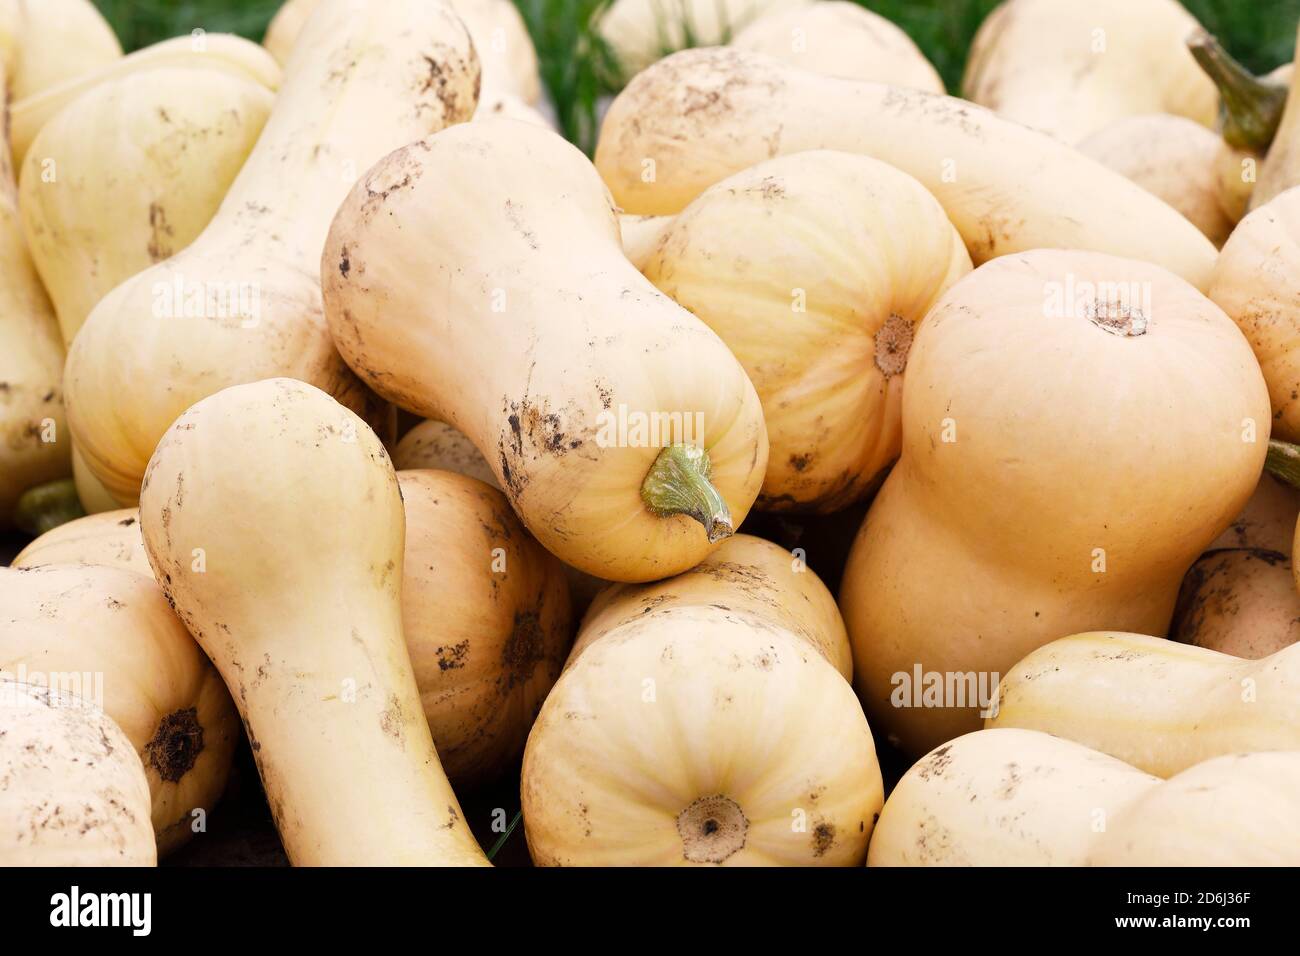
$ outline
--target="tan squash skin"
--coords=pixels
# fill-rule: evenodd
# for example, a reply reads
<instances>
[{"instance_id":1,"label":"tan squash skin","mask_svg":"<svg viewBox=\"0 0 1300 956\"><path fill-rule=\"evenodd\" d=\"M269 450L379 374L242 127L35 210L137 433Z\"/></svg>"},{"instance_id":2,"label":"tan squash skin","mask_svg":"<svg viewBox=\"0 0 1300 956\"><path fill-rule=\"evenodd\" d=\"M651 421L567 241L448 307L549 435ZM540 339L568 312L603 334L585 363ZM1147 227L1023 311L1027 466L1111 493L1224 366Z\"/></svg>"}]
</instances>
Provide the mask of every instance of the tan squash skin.
<instances>
[{"instance_id":1,"label":"tan squash skin","mask_svg":"<svg viewBox=\"0 0 1300 956\"><path fill-rule=\"evenodd\" d=\"M917 754L979 726L978 706L891 707L896 675L914 672L1003 674L1033 649L1064 634L1105 627L1165 634L1184 572L1247 502L1262 470L1268 427L1267 395L1259 371L1238 331L1204 296L1158 267L1092 253L1040 250L990 262L953 287L928 316L912 347L903 406L903 452L863 523L845 571L840 603L853 643L857 685L875 727L898 738L904 750ZM1141 289L1130 317L1109 306L1099 282ZM1052 309L1051 290L1099 313L1099 325L1080 311L1062 316ZM1106 381L1127 382L1123 390L1097 387L1103 371ZM1145 317L1144 334L1122 335L1104 329L1136 331Z\"/></svg>"},{"instance_id":2,"label":"tan squash skin","mask_svg":"<svg viewBox=\"0 0 1300 956\"><path fill-rule=\"evenodd\" d=\"M823 0L815 3L779 9L760 17L735 35L730 45L777 58L801 69L849 79L887 83L941 94L946 91L941 77L907 33L888 19L857 4L843 0Z\"/></svg>"},{"instance_id":3,"label":"tan squash skin","mask_svg":"<svg viewBox=\"0 0 1300 956\"><path fill-rule=\"evenodd\" d=\"M1213 127L1218 103L1217 89L1188 52L1185 40L1200 25L1176 0L1090 0L1086 4L1053 0L1007 0L988 16L973 39L962 87L965 98L994 110L1007 118L1044 131L1073 144L1127 116L1163 112L1186 117L1206 127Z\"/></svg>"},{"instance_id":4,"label":"tan squash skin","mask_svg":"<svg viewBox=\"0 0 1300 956\"><path fill-rule=\"evenodd\" d=\"M1281 552L1256 549L1209 550L1192 565L1183 581L1169 631L1169 639L1237 657L1258 660L1300 641L1300 595L1295 586L1289 557Z\"/></svg>"},{"instance_id":5,"label":"tan squash skin","mask_svg":"<svg viewBox=\"0 0 1300 956\"><path fill-rule=\"evenodd\" d=\"M327 0L308 26L300 54L291 58L282 90L265 130L214 219L190 247L120 285L94 308L70 350L66 372L70 426L89 468L122 505L134 504L149 455L171 422L189 405L229 385L283 375L315 384L355 409L364 410L372 399L336 353L323 318L318 273L320 253L333 211L361 170L391 148L473 115L478 79L477 62L464 27L445 3L428 0ZM193 290L222 293L213 307L193 308Z\"/></svg>"},{"instance_id":6,"label":"tan squash skin","mask_svg":"<svg viewBox=\"0 0 1300 956\"><path fill-rule=\"evenodd\" d=\"M947 742L918 761L894 787L877 823L867 860L868 866L1080 866L1101 836L1097 827L1105 826L1131 802L1160 784L1160 780L1116 759L1066 740L1033 731L1003 729L972 732Z\"/></svg>"},{"instance_id":7,"label":"tan squash skin","mask_svg":"<svg viewBox=\"0 0 1300 956\"><path fill-rule=\"evenodd\" d=\"M728 540L703 567L684 576L644 587L620 587L602 595L587 616L566 670L548 697L528 739L521 786L524 821L530 854L537 865L861 865L882 799L882 783L869 728L846 680L824 656L828 649L838 658L844 648L829 593L788 554L767 543L742 535Z\"/></svg>"},{"instance_id":8,"label":"tan squash skin","mask_svg":"<svg viewBox=\"0 0 1300 956\"><path fill-rule=\"evenodd\" d=\"M40 536L20 552L11 564L16 568L27 568L55 564L82 564L118 568L153 577L139 527L139 513L137 508L92 514L64 524Z\"/></svg>"},{"instance_id":9,"label":"tan squash skin","mask_svg":"<svg viewBox=\"0 0 1300 956\"><path fill-rule=\"evenodd\" d=\"M610 580L654 580L692 567L712 550L703 522L681 513L659 517L643 501L641 488L664 446L675 441L703 446L711 462L712 484L725 501L735 528L758 493L768 446L758 398L740 365L713 331L653 288L626 260L609 196L585 157L557 135L510 120L464 124L395 152L368 173L338 211L321 265L326 311L335 342L348 363L379 395L418 415L447 422L469 437L484 456L528 529L548 550L579 570ZM649 435L617 430L620 409L631 415L674 414L692 433Z\"/></svg>"},{"instance_id":10,"label":"tan squash skin","mask_svg":"<svg viewBox=\"0 0 1300 956\"><path fill-rule=\"evenodd\" d=\"M315 387L288 379L273 379L223 390L189 409L160 441L142 491L141 522L152 566L180 617L220 671L239 707L282 842L293 865L486 865L440 765L422 708L402 629L404 514L397 478L380 441L359 418ZM194 572L195 548L203 549L204 573Z\"/></svg>"},{"instance_id":11,"label":"tan squash skin","mask_svg":"<svg viewBox=\"0 0 1300 956\"><path fill-rule=\"evenodd\" d=\"M151 578L116 568L70 565L54 565L23 570L0 569L0 670L21 678L19 667L45 675L101 675L104 711L122 728L143 763L152 797L152 819L160 858L188 842L198 826L203 827L224 790L235 745L240 735L237 712L219 675L172 612L161 590ZM84 677L76 681L85 696L96 679Z\"/></svg>"},{"instance_id":12,"label":"tan squash skin","mask_svg":"<svg viewBox=\"0 0 1300 956\"><path fill-rule=\"evenodd\" d=\"M120 728L99 710L79 705L76 699L50 692L48 688L0 679L0 780L0 867L56 866L154 866L157 859L153 831L149 821L149 787L138 756Z\"/></svg>"},{"instance_id":13,"label":"tan squash skin","mask_svg":"<svg viewBox=\"0 0 1300 956\"><path fill-rule=\"evenodd\" d=\"M1266 470L1261 476L1254 492L1243 510L1226 530L1206 550L1227 549L1254 549L1277 552L1289 557L1292 552L1292 542L1300 509L1300 492L1288 484L1275 478Z\"/></svg>"},{"instance_id":14,"label":"tan squash skin","mask_svg":"<svg viewBox=\"0 0 1300 956\"><path fill-rule=\"evenodd\" d=\"M1018 727L1055 734L1109 754L1156 776L1169 777L1215 756L1252 751L1300 750L1300 647L1290 647L1256 662L1145 635L1097 631L1063 638L1034 651L1009 670L1000 683L997 713L986 722L989 727Z\"/></svg>"},{"instance_id":15,"label":"tan squash skin","mask_svg":"<svg viewBox=\"0 0 1300 956\"><path fill-rule=\"evenodd\" d=\"M913 176L938 199L977 263L1005 254L1036 248L1069 248L1101 251L1160 264L1202 289L1216 258L1214 247L1193 225L1140 187L1063 144L964 101L896 87L826 77L799 70L762 55L726 48L686 51L667 58L637 76L614 101L606 116L594 161L623 211L630 214L676 214L711 184L773 156L813 149L830 149L873 156Z\"/></svg>"},{"instance_id":16,"label":"tan squash skin","mask_svg":"<svg viewBox=\"0 0 1300 956\"><path fill-rule=\"evenodd\" d=\"M1273 413L1272 436L1290 442L1300 440L1300 341L1300 301L1297 297L1300 271L1300 189L1291 189L1248 215L1234 230L1217 262L1208 294L1240 327L1254 351L1269 387Z\"/></svg>"},{"instance_id":17,"label":"tan squash skin","mask_svg":"<svg viewBox=\"0 0 1300 956\"><path fill-rule=\"evenodd\" d=\"M472 787L498 776L521 751L536 713L562 668L573 636L568 591L561 565L527 534L500 492L473 479L443 471L420 470L397 473L407 522L402 594L403 630L424 709L443 769L457 787Z\"/></svg>"},{"instance_id":18,"label":"tan squash skin","mask_svg":"<svg viewBox=\"0 0 1300 956\"><path fill-rule=\"evenodd\" d=\"M1284 110L1272 143L1259 166L1258 179L1251 193L1249 205L1250 210L1259 208L1284 192L1300 184L1300 92L1300 71L1294 71L1289 82L1289 90ZM1300 29L1296 36L1300 42Z\"/></svg>"},{"instance_id":19,"label":"tan squash skin","mask_svg":"<svg viewBox=\"0 0 1300 956\"><path fill-rule=\"evenodd\" d=\"M620 214L619 221L624 252L630 262L639 270L643 269L674 220L674 216L635 216Z\"/></svg>"},{"instance_id":20,"label":"tan squash skin","mask_svg":"<svg viewBox=\"0 0 1300 956\"><path fill-rule=\"evenodd\" d=\"M0 0L0 44L14 48L8 64L10 82L9 95L12 101L18 101L60 84L76 76L95 71L120 59L122 50L114 32L91 0Z\"/></svg>"},{"instance_id":21,"label":"tan squash skin","mask_svg":"<svg viewBox=\"0 0 1300 956\"><path fill-rule=\"evenodd\" d=\"M767 470L757 508L829 514L853 503L877 488L901 448L900 410L908 351L917 327L940 294L972 269L968 253L938 202L913 178L867 156L812 150L763 162L710 187L670 224L641 270L658 288L712 327L740 360L762 401L770 446Z\"/></svg>"},{"instance_id":22,"label":"tan squash skin","mask_svg":"<svg viewBox=\"0 0 1300 956\"><path fill-rule=\"evenodd\" d=\"M451 426L439 421L426 420L415 427L404 436L393 451L392 459L395 468L399 471L430 469L454 472L477 480L500 490L500 484L484 458L464 435Z\"/></svg>"},{"instance_id":23,"label":"tan squash skin","mask_svg":"<svg viewBox=\"0 0 1300 956\"><path fill-rule=\"evenodd\" d=\"M105 81L78 98L42 128L21 169L19 202L24 232L36 266L57 310L65 344L71 341L94 306L118 284L189 245L209 223L258 138L274 103L274 93L246 77L210 69L169 67L152 69Z\"/></svg>"},{"instance_id":24,"label":"tan squash skin","mask_svg":"<svg viewBox=\"0 0 1300 956\"><path fill-rule=\"evenodd\" d=\"M1221 180L1216 168L1224 142L1215 132L1192 120L1166 114L1148 114L1124 118L1095 132L1079 144L1080 151L1136 183L1180 212L1217 246L1222 246L1239 217L1231 218L1223 209L1232 202L1221 197Z\"/></svg>"}]
</instances>

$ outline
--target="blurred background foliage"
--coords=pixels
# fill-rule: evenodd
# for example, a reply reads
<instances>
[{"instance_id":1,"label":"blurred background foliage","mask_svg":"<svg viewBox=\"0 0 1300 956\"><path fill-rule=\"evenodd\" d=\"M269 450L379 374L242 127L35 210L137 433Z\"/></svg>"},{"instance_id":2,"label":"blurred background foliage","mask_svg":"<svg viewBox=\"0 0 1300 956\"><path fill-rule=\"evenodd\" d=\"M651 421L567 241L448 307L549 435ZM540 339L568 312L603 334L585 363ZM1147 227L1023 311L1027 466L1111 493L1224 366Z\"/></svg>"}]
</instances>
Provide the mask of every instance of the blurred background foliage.
<instances>
[{"instance_id":1,"label":"blurred background foliage","mask_svg":"<svg viewBox=\"0 0 1300 956\"><path fill-rule=\"evenodd\" d=\"M591 26L595 14L610 0L516 0L532 35L540 58L542 76L568 138L589 149L595 138L596 101L611 90L611 79L617 72ZM201 27L209 32L234 32L259 41L280 0L94 0L113 25L127 51ZM1183 0L1185 6L1238 58L1259 74L1293 58L1300 0ZM999 0L857 0L906 29L940 71L951 91L957 92L969 42L979 24Z\"/></svg>"}]
</instances>

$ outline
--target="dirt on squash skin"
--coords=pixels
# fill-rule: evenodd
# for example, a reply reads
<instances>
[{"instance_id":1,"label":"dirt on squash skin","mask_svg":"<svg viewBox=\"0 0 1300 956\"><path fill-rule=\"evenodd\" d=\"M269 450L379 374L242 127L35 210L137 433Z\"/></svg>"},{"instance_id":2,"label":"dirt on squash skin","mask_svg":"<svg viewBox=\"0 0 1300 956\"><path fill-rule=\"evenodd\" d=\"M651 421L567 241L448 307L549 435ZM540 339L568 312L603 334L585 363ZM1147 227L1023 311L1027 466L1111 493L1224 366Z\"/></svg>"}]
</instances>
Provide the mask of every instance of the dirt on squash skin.
<instances>
[{"instance_id":1,"label":"dirt on squash skin","mask_svg":"<svg viewBox=\"0 0 1300 956\"><path fill-rule=\"evenodd\" d=\"M204 730L198 719L196 708L191 707L168 714L160 721L154 735L145 747L145 763L157 772L162 780L171 783L179 782L194 765L204 748Z\"/></svg>"},{"instance_id":2,"label":"dirt on squash skin","mask_svg":"<svg viewBox=\"0 0 1300 956\"><path fill-rule=\"evenodd\" d=\"M1168 633L1170 639L1187 644L1194 644L1204 625L1207 612L1212 608L1218 613L1231 618L1240 611L1239 599L1233 583L1227 576L1231 566L1227 558L1232 555L1245 554L1251 560L1257 560L1270 566L1289 565L1291 559L1279 552L1255 548L1229 548L1205 552L1189 569L1182 582Z\"/></svg>"}]
</instances>

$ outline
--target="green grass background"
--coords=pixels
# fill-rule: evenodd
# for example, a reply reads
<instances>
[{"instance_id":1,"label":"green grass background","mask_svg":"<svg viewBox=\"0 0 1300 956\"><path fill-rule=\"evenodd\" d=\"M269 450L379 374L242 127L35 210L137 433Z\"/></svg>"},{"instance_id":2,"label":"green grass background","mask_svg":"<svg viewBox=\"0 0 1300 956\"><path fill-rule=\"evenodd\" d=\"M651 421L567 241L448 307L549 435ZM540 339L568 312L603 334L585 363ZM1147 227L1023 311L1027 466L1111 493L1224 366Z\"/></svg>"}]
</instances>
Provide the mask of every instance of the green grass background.
<instances>
[{"instance_id":1,"label":"green grass background","mask_svg":"<svg viewBox=\"0 0 1300 956\"><path fill-rule=\"evenodd\" d=\"M595 141L595 103L610 87L615 70L589 26L593 14L606 0L517 0L537 47L544 80L567 136L589 150ZM95 0L129 50L201 27L209 32L234 32L259 41L280 0ZM1237 57L1258 74L1292 59L1300 10L1300 0L1184 0L1184 5ZM957 90L970 39L986 14L997 4L997 0L858 0L906 29L942 74L951 91Z\"/></svg>"}]
</instances>

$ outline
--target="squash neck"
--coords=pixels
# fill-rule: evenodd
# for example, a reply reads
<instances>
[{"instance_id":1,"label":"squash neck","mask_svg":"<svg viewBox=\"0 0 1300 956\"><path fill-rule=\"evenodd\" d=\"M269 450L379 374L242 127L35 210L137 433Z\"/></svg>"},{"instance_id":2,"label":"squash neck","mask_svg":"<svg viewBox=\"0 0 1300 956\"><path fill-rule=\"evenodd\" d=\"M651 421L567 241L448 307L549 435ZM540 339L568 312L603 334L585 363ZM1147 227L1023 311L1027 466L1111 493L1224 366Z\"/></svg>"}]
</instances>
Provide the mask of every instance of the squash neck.
<instances>
[{"instance_id":1,"label":"squash neck","mask_svg":"<svg viewBox=\"0 0 1300 956\"><path fill-rule=\"evenodd\" d=\"M1214 36L1201 29L1187 40L1188 48L1204 72L1213 80L1220 93L1220 122L1223 139L1232 147L1264 153L1273 141L1287 100L1288 89L1257 78L1226 52Z\"/></svg>"}]
</instances>

